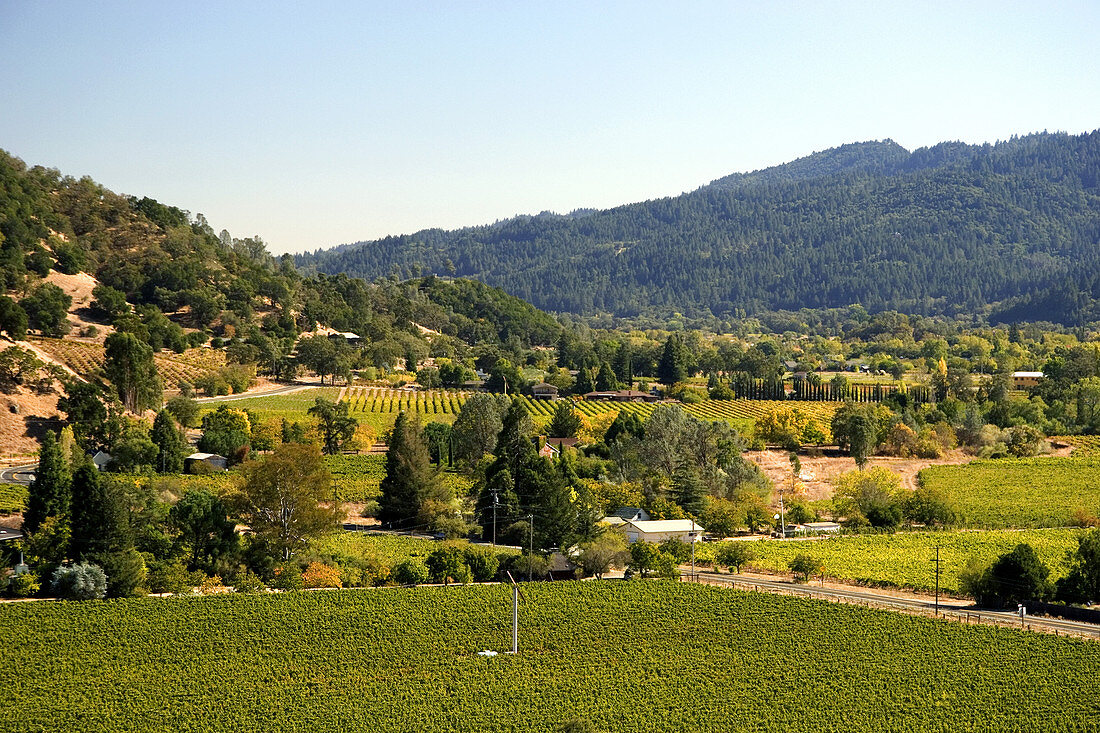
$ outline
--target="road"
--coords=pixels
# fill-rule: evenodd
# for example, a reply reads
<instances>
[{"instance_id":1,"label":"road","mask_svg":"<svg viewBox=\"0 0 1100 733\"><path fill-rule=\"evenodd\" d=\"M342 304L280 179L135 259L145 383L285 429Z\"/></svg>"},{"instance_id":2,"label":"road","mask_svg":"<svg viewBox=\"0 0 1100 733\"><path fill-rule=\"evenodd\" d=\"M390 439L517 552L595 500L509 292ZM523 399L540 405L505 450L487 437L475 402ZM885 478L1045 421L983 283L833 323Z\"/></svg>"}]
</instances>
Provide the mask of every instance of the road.
<instances>
[{"instance_id":1,"label":"road","mask_svg":"<svg viewBox=\"0 0 1100 733\"><path fill-rule=\"evenodd\" d=\"M0 483L6 483L19 484L29 486L32 482L34 478L34 472L37 467L37 463L23 465L10 467L0 471Z\"/></svg>"},{"instance_id":2,"label":"road","mask_svg":"<svg viewBox=\"0 0 1100 733\"><path fill-rule=\"evenodd\" d=\"M194 402L201 403L207 403L229 401L264 397L289 393L312 388L319 386L310 384L296 384L282 386L275 389L249 393L247 392L238 394L209 397L196 398Z\"/></svg>"},{"instance_id":3,"label":"road","mask_svg":"<svg viewBox=\"0 0 1100 733\"><path fill-rule=\"evenodd\" d=\"M898 596L877 592L872 589L825 587L794 583L788 580L769 580L708 572L696 572L702 582L717 583L766 592L802 595L835 602L861 604L921 613L931 613L935 611L935 599ZM978 623L997 623L1016 626L1023 625L1046 630L1100 638L1100 625L1068 620L1043 617L1029 616L1022 622L1017 613L981 610L965 605L963 601L941 599L939 606L941 616Z\"/></svg>"}]
</instances>

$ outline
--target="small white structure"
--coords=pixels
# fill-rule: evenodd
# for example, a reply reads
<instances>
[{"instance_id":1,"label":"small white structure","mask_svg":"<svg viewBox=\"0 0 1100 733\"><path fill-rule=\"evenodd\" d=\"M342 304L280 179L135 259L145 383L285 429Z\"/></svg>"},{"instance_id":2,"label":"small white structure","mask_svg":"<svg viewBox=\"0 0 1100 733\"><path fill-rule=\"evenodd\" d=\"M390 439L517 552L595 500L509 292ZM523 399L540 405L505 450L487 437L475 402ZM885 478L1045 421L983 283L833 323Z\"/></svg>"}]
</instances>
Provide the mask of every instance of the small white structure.
<instances>
[{"instance_id":1,"label":"small white structure","mask_svg":"<svg viewBox=\"0 0 1100 733\"><path fill-rule=\"evenodd\" d=\"M196 462L205 464L216 470L227 470L228 466L228 461L226 457L215 454L200 452L196 452L186 457L185 464L188 473L193 472L192 466Z\"/></svg>"},{"instance_id":2,"label":"small white structure","mask_svg":"<svg viewBox=\"0 0 1100 733\"><path fill-rule=\"evenodd\" d=\"M1044 377L1044 373L1040 371L1016 371L1012 373L1013 387L1018 389L1038 386Z\"/></svg>"},{"instance_id":3,"label":"small white structure","mask_svg":"<svg viewBox=\"0 0 1100 733\"><path fill-rule=\"evenodd\" d=\"M616 527L625 533L629 543L641 541L652 543L660 543L673 538L679 539L685 542L691 542L700 537L705 530L703 526L692 520L641 520L627 521Z\"/></svg>"}]
</instances>

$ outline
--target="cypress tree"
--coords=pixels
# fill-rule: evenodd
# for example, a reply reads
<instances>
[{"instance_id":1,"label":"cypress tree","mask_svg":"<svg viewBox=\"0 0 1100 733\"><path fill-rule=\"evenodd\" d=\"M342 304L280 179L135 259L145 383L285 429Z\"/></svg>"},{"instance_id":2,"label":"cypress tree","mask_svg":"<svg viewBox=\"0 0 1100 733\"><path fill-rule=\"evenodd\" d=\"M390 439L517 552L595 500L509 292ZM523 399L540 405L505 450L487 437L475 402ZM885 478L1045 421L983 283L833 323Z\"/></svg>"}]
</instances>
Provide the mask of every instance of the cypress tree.
<instances>
[{"instance_id":1,"label":"cypress tree","mask_svg":"<svg viewBox=\"0 0 1100 733\"><path fill-rule=\"evenodd\" d=\"M151 436L152 442L159 448L154 468L162 473L181 473L183 469L185 450L185 442L171 415L164 408L157 413L152 427Z\"/></svg>"},{"instance_id":2,"label":"cypress tree","mask_svg":"<svg viewBox=\"0 0 1100 733\"><path fill-rule=\"evenodd\" d=\"M98 470L90 460L83 460L74 470L72 482L71 541L71 554L74 560L89 560L96 562L98 556L125 551L132 548L133 544L126 507L120 493L101 478Z\"/></svg>"},{"instance_id":3,"label":"cypress tree","mask_svg":"<svg viewBox=\"0 0 1100 733\"><path fill-rule=\"evenodd\" d=\"M422 501L429 496L438 493L438 474L431 464L430 455L417 418L401 411L395 422L386 459L386 474L381 483L381 496L379 500L379 519L385 523L409 525L419 514Z\"/></svg>"},{"instance_id":4,"label":"cypress tree","mask_svg":"<svg viewBox=\"0 0 1100 733\"><path fill-rule=\"evenodd\" d=\"M47 431L42 438L39 454L39 461L34 480L29 488L27 505L22 526L27 533L36 532L47 517L66 515L70 509L72 479L67 458L52 431Z\"/></svg>"}]
</instances>

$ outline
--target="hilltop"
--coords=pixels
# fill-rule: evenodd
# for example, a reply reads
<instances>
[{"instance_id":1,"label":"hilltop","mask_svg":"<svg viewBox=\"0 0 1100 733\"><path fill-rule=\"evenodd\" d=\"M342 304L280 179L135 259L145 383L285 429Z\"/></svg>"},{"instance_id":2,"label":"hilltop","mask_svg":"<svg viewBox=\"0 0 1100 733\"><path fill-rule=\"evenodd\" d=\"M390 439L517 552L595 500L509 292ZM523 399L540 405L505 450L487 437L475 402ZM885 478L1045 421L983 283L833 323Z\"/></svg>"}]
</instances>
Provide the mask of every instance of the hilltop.
<instances>
[{"instance_id":1,"label":"hilltop","mask_svg":"<svg viewBox=\"0 0 1100 733\"><path fill-rule=\"evenodd\" d=\"M307 271L357 275L411 277L430 273L477 278L548 310L577 314L734 316L780 310L831 308L860 304L871 312L891 310L932 315L1001 312L1002 318L1058 321L1072 325L1098 317L1094 301L1100 292L1100 131L1082 135L1038 133L993 144L944 143L910 152L891 140L844 145L762 171L726 176L680 196L564 216L518 217L494 224L451 231L433 229L296 256L296 263Z\"/></svg>"}]
</instances>

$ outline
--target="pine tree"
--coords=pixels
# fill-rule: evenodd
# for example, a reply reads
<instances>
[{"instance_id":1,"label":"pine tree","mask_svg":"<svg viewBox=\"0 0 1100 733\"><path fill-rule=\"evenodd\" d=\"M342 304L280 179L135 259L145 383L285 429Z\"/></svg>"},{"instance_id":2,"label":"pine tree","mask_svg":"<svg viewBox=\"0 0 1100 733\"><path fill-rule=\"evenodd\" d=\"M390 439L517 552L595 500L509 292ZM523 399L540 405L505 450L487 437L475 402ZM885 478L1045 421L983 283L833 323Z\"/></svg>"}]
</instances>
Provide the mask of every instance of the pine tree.
<instances>
[{"instance_id":1,"label":"pine tree","mask_svg":"<svg viewBox=\"0 0 1100 733\"><path fill-rule=\"evenodd\" d=\"M66 515L70 507L72 479L67 459L52 431L47 431L42 438L38 466L35 472L35 478L29 489L26 509L23 522L24 531L31 533L36 532L47 517Z\"/></svg>"},{"instance_id":2,"label":"pine tree","mask_svg":"<svg viewBox=\"0 0 1100 733\"><path fill-rule=\"evenodd\" d=\"M559 438L569 438L576 437L582 426L581 418L576 413L570 400L563 400L558 403L550 422L547 427L547 433L550 437Z\"/></svg>"},{"instance_id":3,"label":"pine tree","mask_svg":"<svg viewBox=\"0 0 1100 733\"><path fill-rule=\"evenodd\" d=\"M673 480L673 500L691 516L698 517L702 514L705 504L706 489L695 470L684 468L677 471Z\"/></svg>"},{"instance_id":4,"label":"pine tree","mask_svg":"<svg viewBox=\"0 0 1100 733\"><path fill-rule=\"evenodd\" d=\"M620 386L615 374L608 363L606 361L601 363L596 379L595 386L597 391L613 390L617 390Z\"/></svg>"},{"instance_id":5,"label":"pine tree","mask_svg":"<svg viewBox=\"0 0 1100 733\"><path fill-rule=\"evenodd\" d=\"M688 353L682 337L674 333L667 338L658 367L658 376L663 384L670 386L687 378Z\"/></svg>"},{"instance_id":6,"label":"pine tree","mask_svg":"<svg viewBox=\"0 0 1100 733\"><path fill-rule=\"evenodd\" d=\"M423 437L418 418L402 411L395 422L386 459L386 474L381 483L381 496L379 502L379 519L385 523L398 526L407 525L414 521L421 511L421 504L425 499L438 494L439 479L437 470L431 465L429 452Z\"/></svg>"},{"instance_id":7,"label":"pine tree","mask_svg":"<svg viewBox=\"0 0 1100 733\"><path fill-rule=\"evenodd\" d=\"M97 563L100 556L130 550L133 545L127 509L121 495L101 477L98 470L90 460L83 460L75 469L72 480L71 543L71 554L74 560L90 560Z\"/></svg>"},{"instance_id":8,"label":"pine tree","mask_svg":"<svg viewBox=\"0 0 1100 733\"><path fill-rule=\"evenodd\" d=\"M166 410L162 409L158 412L154 421L151 433L151 439L158 449L156 461L154 468L162 473L181 473L183 469L186 444L181 432L177 427L172 417Z\"/></svg>"}]
</instances>

